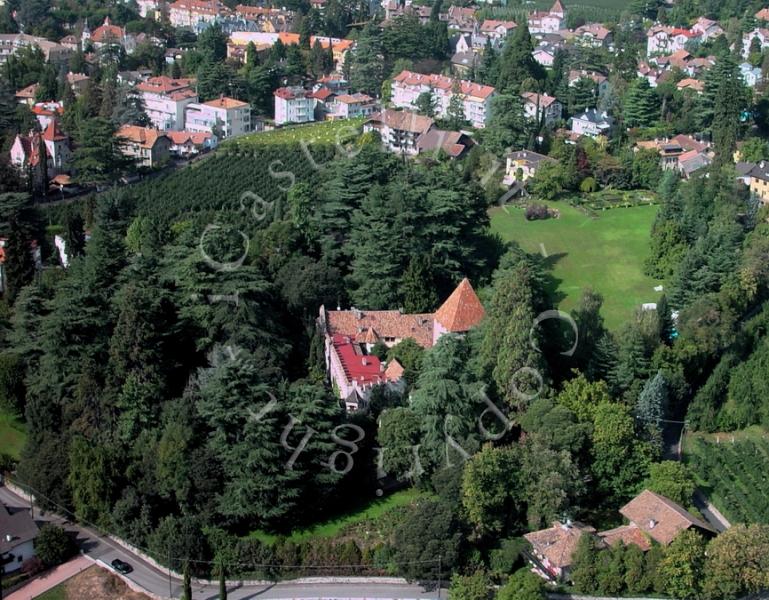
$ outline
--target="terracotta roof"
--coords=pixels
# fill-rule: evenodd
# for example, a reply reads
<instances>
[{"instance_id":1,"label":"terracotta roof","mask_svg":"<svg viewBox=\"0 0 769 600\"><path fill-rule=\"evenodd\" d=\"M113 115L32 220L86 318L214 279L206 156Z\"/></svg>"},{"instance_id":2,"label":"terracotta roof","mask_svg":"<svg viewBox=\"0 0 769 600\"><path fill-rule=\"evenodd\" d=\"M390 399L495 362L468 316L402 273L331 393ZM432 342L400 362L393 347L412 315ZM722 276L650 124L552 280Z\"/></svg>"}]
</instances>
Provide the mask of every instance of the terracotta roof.
<instances>
[{"instance_id":1,"label":"terracotta roof","mask_svg":"<svg viewBox=\"0 0 769 600\"><path fill-rule=\"evenodd\" d=\"M322 101L326 100L335 94L331 90L324 86L313 92L312 97L313 97Z\"/></svg>"},{"instance_id":2,"label":"terracotta roof","mask_svg":"<svg viewBox=\"0 0 769 600\"><path fill-rule=\"evenodd\" d=\"M553 5L550 10L551 14L553 12L558 12L562 13L565 12L565 8L561 0L555 0L555 1Z\"/></svg>"},{"instance_id":3,"label":"terracotta roof","mask_svg":"<svg viewBox=\"0 0 769 600\"><path fill-rule=\"evenodd\" d=\"M361 93L356 93L351 95L347 94L340 95L336 97L335 101L347 104L366 103L372 102L373 98L365 94Z\"/></svg>"},{"instance_id":4,"label":"terracotta roof","mask_svg":"<svg viewBox=\"0 0 769 600\"><path fill-rule=\"evenodd\" d=\"M459 157L472 146L473 142L465 135L460 132L454 131L447 131L434 128L432 128L420 135L416 142L418 150L427 152L441 149L452 157Z\"/></svg>"},{"instance_id":5,"label":"terracotta roof","mask_svg":"<svg viewBox=\"0 0 769 600\"><path fill-rule=\"evenodd\" d=\"M479 31L486 32L490 32L495 30L501 26L505 28L508 32L513 29L517 27L517 24L513 21L495 20L491 19L487 19L483 21Z\"/></svg>"},{"instance_id":6,"label":"terracotta roof","mask_svg":"<svg viewBox=\"0 0 769 600\"><path fill-rule=\"evenodd\" d=\"M595 528L577 523L566 525L556 522L551 528L524 534L524 538L530 543L537 554L546 558L553 567L562 569L571 565L573 554L583 533L591 534L595 532Z\"/></svg>"},{"instance_id":7,"label":"terracotta roof","mask_svg":"<svg viewBox=\"0 0 769 600\"><path fill-rule=\"evenodd\" d=\"M359 343L355 343L349 336L334 334L332 338L333 347L341 363L347 382L355 382L359 385L364 386L374 385L398 380L402 374L395 367L389 372L397 378L391 380L380 359L376 355L365 354Z\"/></svg>"},{"instance_id":8,"label":"terracotta roof","mask_svg":"<svg viewBox=\"0 0 769 600\"><path fill-rule=\"evenodd\" d=\"M607 545L611 546L621 542L625 545L632 544L638 546L641 550L646 551L651 548L651 543L648 537L634 524L630 524L597 533L598 535Z\"/></svg>"},{"instance_id":9,"label":"terracotta roof","mask_svg":"<svg viewBox=\"0 0 769 600\"><path fill-rule=\"evenodd\" d=\"M354 309L342 311L327 311L326 320L328 332L333 335L339 334L354 338L370 329L374 330L377 336L384 338L395 338L399 339L412 338L422 347L432 347L433 335L433 314L404 314L397 310L373 311L363 311Z\"/></svg>"},{"instance_id":10,"label":"terracotta roof","mask_svg":"<svg viewBox=\"0 0 769 600\"><path fill-rule=\"evenodd\" d=\"M485 315L485 311L480 301L474 291L468 279L464 278L435 314L435 319L450 332L465 332L478 324Z\"/></svg>"},{"instance_id":11,"label":"terracotta roof","mask_svg":"<svg viewBox=\"0 0 769 600\"><path fill-rule=\"evenodd\" d=\"M394 81L407 86L423 86L440 89L448 91L452 89L456 81L454 78L438 74L422 74L404 70L395 77ZM459 83L460 92L465 95L484 99L490 96L496 91L494 87L480 84L465 80L460 80Z\"/></svg>"},{"instance_id":12,"label":"terracotta roof","mask_svg":"<svg viewBox=\"0 0 769 600\"><path fill-rule=\"evenodd\" d=\"M407 111L397 111L390 109L386 109L378 113L373 113L368 122L379 122L393 129L415 133L422 133L429 130L433 126L434 122L431 118Z\"/></svg>"},{"instance_id":13,"label":"terracotta roof","mask_svg":"<svg viewBox=\"0 0 769 600\"><path fill-rule=\"evenodd\" d=\"M583 25L576 29L576 33L580 35L589 34L600 40L604 40L611 33L609 29L597 23L589 23L584 25Z\"/></svg>"},{"instance_id":14,"label":"terracotta roof","mask_svg":"<svg viewBox=\"0 0 769 600\"><path fill-rule=\"evenodd\" d=\"M229 12L226 6L217 0L178 0L170 5L169 9L174 10L209 15L216 15Z\"/></svg>"},{"instance_id":15,"label":"terracotta roof","mask_svg":"<svg viewBox=\"0 0 769 600\"><path fill-rule=\"evenodd\" d=\"M681 90L686 89L693 89L698 92L704 92L704 82L691 78L685 78L676 84L677 89Z\"/></svg>"},{"instance_id":16,"label":"terracotta roof","mask_svg":"<svg viewBox=\"0 0 769 600\"><path fill-rule=\"evenodd\" d=\"M114 135L128 143L137 144L144 148L150 149L153 148L159 138L165 137L165 134L159 130L151 128L147 128L133 125L123 125Z\"/></svg>"},{"instance_id":17,"label":"terracotta roof","mask_svg":"<svg viewBox=\"0 0 769 600\"><path fill-rule=\"evenodd\" d=\"M109 17L106 17L104 23L93 31L91 38L94 42L100 43L110 38L116 41L122 41L125 36L125 32L123 28L111 24Z\"/></svg>"},{"instance_id":18,"label":"terracotta roof","mask_svg":"<svg viewBox=\"0 0 769 600\"><path fill-rule=\"evenodd\" d=\"M620 509L620 513L644 532L649 535L660 544L667 545L681 532L691 527L695 527L712 532L712 528L669 499L648 490L645 490Z\"/></svg>"},{"instance_id":19,"label":"terracotta roof","mask_svg":"<svg viewBox=\"0 0 769 600\"><path fill-rule=\"evenodd\" d=\"M525 92L520 95L525 101L544 108L548 107L555 102L556 102L557 98L550 96L546 94L539 94L532 92Z\"/></svg>"},{"instance_id":20,"label":"terracotta roof","mask_svg":"<svg viewBox=\"0 0 769 600\"><path fill-rule=\"evenodd\" d=\"M66 135L63 134L56 119L51 119L51 120L42 135L44 140L53 142L54 141L65 141L68 139Z\"/></svg>"},{"instance_id":21,"label":"terracotta roof","mask_svg":"<svg viewBox=\"0 0 769 600\"><path fill-rule=\"evenodd\" d=\"M403 366L395 359L392 359L387 365L385 372L385 376L388 380L393 381L397 381L403 376L404 370Z\"/></svg>"},{"instance_id":22,"label":"terracotta roof","mask_svg":"<svg viewBox=\"0 0 769 600\"><path fill-rule=\"evenodd\" d=\"M290 100L300 98L309 98L313 97L313 93L300 87L280 87L273 91L274 96L287 100Z\"/></svg>"},{"instance_id":23,"label":"terracotta roof","mask_svg":"<svg viewBox=\"0 0 769 600\"><path fill-rule=\"evenodd\" d=\"M170 131L165 131L164 133L171 141L175 145L183 145L189 143L198 146L203 145L209 139L213 138L213 134L209 132Z\"/></svg>"},{"instance_id":24,"label":"terracotta roof","mask_svg":"<svg viewBox=\"0 0 769 600\"><path fill-rule=\"evenodd\" d=\"M16 98L31 99L35 99L36 95L39 84L35 83L20 90L16 92L15 96Z\"/></svg>"},{"instance_id":25,"label":"terracotta roof","mask_svg":"<svg viewBox=\"0 0 769 600\"><path fill-rule=\"evenodd\" d=\"M228 109L247 107L248 103L240 101L239 100L227 97L220 97L220 98L202 103L210 107Z\"/></svg>"},{"instance_id":26,"label":"terracotta roof","mask_svg":"<svg viewBox=\"0 0 769 600\"><path fill-rule=\"evenodd\" d=\"M145 81L139 83L136 87L139 91L160 94L171 94L169 93L190 89L195 83L195 79L183 78L175 79L165 76L150 77Z\"/></svg>"},{"instance_id":27,"label":"terracotta roof","mask_svg":"<svg viewBox=\"0 0 769 600\"><path fill-rule=\"evenodd\" d=\"M586 78L592 80L594 83L599 84L607 80L607 77L601 74L594 71L584 70L569 70L568 80L570 83L578 80L582 78Z\"/></svg>"},{"instance_id":28,"label":"terracotta roof","mask_svg":"<svg viewBox=\"0 0 769 600\"><path fill-rule=\"evenodd\" d=\"M769 8L763 8L760 10L754 15L757 20L769 21Z\"/></svg>"}]
</instances>

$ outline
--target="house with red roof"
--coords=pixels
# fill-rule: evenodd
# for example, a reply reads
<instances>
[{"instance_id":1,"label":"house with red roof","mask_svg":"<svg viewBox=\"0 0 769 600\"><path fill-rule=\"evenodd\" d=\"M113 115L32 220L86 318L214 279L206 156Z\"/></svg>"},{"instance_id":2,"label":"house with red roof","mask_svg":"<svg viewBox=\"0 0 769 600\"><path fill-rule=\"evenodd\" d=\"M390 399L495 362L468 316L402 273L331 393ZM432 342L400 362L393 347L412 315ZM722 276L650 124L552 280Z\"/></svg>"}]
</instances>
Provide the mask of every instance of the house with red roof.
<instances>
[{"instance_id":1,"label":"house with red roof","mask_svg":"<svg viewBox=\"0 0 769 600\"><path fill-rule=\"evenodd\" d=\"M315 115L316 99L313 92L305 89L300 86L294 86L292 87L283 87L279 88L274 91L275 123L279 125L287 123L305 123L315 121Z\"/></svg>"},{"instance_id":2,"label":"house with red roof","mask_svg":"<svg viewBox=\"0 0 769 600\"><path fill-rule=\"evenodd\" d=\"M542 34L555 33L564 28L567 12L562 0L556 0L549 11L535 11L529 14L528 19L528 25L529 29L532 34Z\"/></svg>"},{"instance_id":3,"label":"house with red roof","mask_svg":"<svg viewBox=\"0 0 769 600\"><path fill-rule=\"evenodd\" d=\"M438 74L422 74L410 71L404 70L393 79L391 87L392 91L391 102L395 107L409 109L413 109L419 96L423 93L431 93L436 103L435 113L438 118L446 115L450 103L455 94L459 96L462 102L466 119L476 128L484 128L490 115L491 100L497 95L494 87L480 84L465 80L461 80Z\"/></svg>"},{"instance_id":4,"label":"house with red roof","mask_svg":"<svg viewBox=\"0 0 769 600\"><path fill-rule=\"evenodd\" d=\"M347 409L353 411L365 406L372 388L378 385L397 387L402 385L403 367L395 361L385 364L370 352L379 341L391 348L409 337L424 348L431 348L444 334L464 334L480 323L485 315L485 310L466 277L435 313L406 314L399 310L366 311L355 308L348 310L328 310L321 305L317 322L318 329L325 336L325 357L328 377L340 399L344 400Z\"/></svg>"},{"instance_id":5,"label":"house with red roof","mask_svg":"<svg viewBox=\"0 0 769 600\"><path fill-rule=\"evenodd\" d=\"M248 103L221 95L220 98L201 103L191 103L185 107L185 129L194 132L207 132L214 133L218 131L223 138L237 137L252 131L251 107Z\"/></svg>"},{"instance_id":6,"label":"house with red roof","mask_svg":"<svg viewBox=\"0 0 769 600\"><path fill-rule=\"evenodd\" d=\"M62 132L56 119L52 118L42 133L36 132L31 132L27 135L17 135L12 146L10 154L11 164L21 171L26 174L38 172L35 168L39 165L41 160L45 160L47 178L70 172L72 159L72 151L70 138ZM43 184L41 180L36 184Z\"/></svg>"},{"instance_id":7,"label":"house with red roof","mask_svg":"<svg viewBox=\"0 0 769 600\"><path fill-rule=\"evenodd\" d=\"M208 132L174 131L167 131L163 133L168 137L171 142L169 150L171 155L183 158L189 158L208 151L214 148L218 145L218 140L212 133Z\"/></svg>"},{"instance_id":8,"label":"house with red roof","mask_svg":"<svg viewBox=\"0 0 769 600\"><path fill-rule=\"evenodd\" d=\"M115 134L122 154L134 160L137 166L151 168L161 166L169 160L170 154L171 141L163 132L153 128L148 128L132 125L123 125Z\"/></svg>"},{"instance_id":9,"label":"house with red roof","mask_svg":"<svg viewBox=\"0 0 769 600\"><path fill-rule=\"evenodd\" d=\"M677 28L665 25L657 24L647 29L647 56L652 56L660 54L671 54L679 50L683 50L688 41L700 39L701 35L689 29Z\"/></svg>"},{"instance_id":10,"label":"house with red roof","mask_svg":"<svg viewBox=\"0 0 769 600\"><path fill-rule=\"evenodd\" d=\"M527 119L538 121L544 120L545 125L551 125L561 118L563 113L563 105L555 97L544 94L540 94L532 92L525 92L520 95L523 101L524 114Z\"/></svg>"}]
</instances>

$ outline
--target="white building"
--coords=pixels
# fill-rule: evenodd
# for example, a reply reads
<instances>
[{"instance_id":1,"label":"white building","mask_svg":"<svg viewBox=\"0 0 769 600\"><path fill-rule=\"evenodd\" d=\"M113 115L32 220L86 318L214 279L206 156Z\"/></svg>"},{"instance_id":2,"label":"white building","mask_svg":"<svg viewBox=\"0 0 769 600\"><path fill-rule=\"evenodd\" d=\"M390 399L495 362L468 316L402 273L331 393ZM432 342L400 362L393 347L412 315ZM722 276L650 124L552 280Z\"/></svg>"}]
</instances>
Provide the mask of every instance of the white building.
<instances>
[{"instance_id":1,"label":"white building","mask_svg":"<svg viewBox=\"0 0 769 600\"><path fill-rule=\"evenodd\" d=\"M525 92L520 95L523 101L524 114L527 119L539 121L543 118L546 125L551 125L561 118L563 111L563 106L556 98L545 94L539 94L531 92Z\"/></svg>"},{"instance_id":2,"label":"white building","mask_svg":"<svg viewBox=\"0 0 769 600\"><path fill-rule=\"evenodd\" d=\"M314 111L316 102L312 92L301 87L282 87L274 91L275 103L275 123L279 125L287 123L305 123L315 121Z\"/></svg>"},{"instance_id":3,"label":"white building","mask_svg":"<svg viewBox=\"0 0 769 600\"><path fill-rule=\"evenodd\" d=\"M41 49L47 61L55 63L65 63L69 58L72 52L70 49L58 43L52 42L45 38L20 33L16 34L0 34L0 64L4 64L7 60L9 56L14 54L23 48L30 46L36 46Z\"/></svg>"},{"instance_id":4,"label":"white building","mask_svg":"<svg viewBox=\"0 0 769 600\"><path fill-rule=\"evenodd\" d=\"M691 31L699 36L702 41L708 41L716 38L725 33L723 29L718 22L706 18L701 16L691 28Z\"/></svg>"},{"instance_id":5,"label":"white building","mask_svg":"<svg viewBox=\"0 0 769 600\"><path fill-rule=\"evenodd\" d=\"M202 133L207 132L214 133L216 129L221 129L222 137L226 138L239 136L252 131L251 118L251 106L247 103L223 96L218 99L202 103L192 103L186 106L185 113L185 129L191 132Z\"/></svg>"},{"instance_id":6,"label":"white building","mask_svg":"<svg viewBox=\"0 0 769 600\"><path fill-rule=\"evenodd\" d=\"M571 131L575 134L580 136L597 137L600 135L608 135L614 121L605 111L601 112L594 108L590 108L584 112L572 118Z\"/></svg>"},{"instance_id":7,"label":"white building","mask_svg":"<svg viewBox=\"0 0 769 600\"><path fill-rule=\"evenodd\" d=\"M546 67L552 67L555 59L556 49L552 46L548 44L542 44L535 48L532 54L535 61Z\"/></svg>"},{"instance_id":8,"label":"white building","mask_svg":"<svg viewBox=\"0 0 769 600\"><path fill-rule=\"evenodd\" d=\"M685 49L686 44L691 40L699 39L699 35L693 31L661 25L653 25L647 32L647 56L651 56L661 54L671 54L677 51Z\"/></svg>"},{"instance_id":9,"label":"white building","mask_svg":"<svg viewBox=\"0 0 769 600\"><path fill-rule=\"evenodd\" d=\"M12 164L23 172L40 164L41 154L41 141L45 147L46 171L49 178L56 175L69 172L72 160L72 151L69 137L63 134L58 125L55 119L50 121L45 130L41 133L33 132L28 136L17 135L12 146L10 154Z\"/></svg>"},{"instance_id":10,"label":"white building","mask_svg":"<svg viewBox=\"0 0 769 600\"><path fill-rule=\"evenodd\" d=\"M400 108L413 109L419 96L423 93L431 93L435 102L435 115L441 117L446 115L451 100L455 93L460 94L466 119L476 128L484 128L490 115L491 102L496 93L494 87L456 79L442 75L432 74L426 75L404 70L392 80L392 104Z\"/></svg>"},{"instance_id":11,"label":"white building","mask_svg":"<svg viewBox=\"0 0 769 600\"><path fill-rule=\"evenodd\" d=\"M190 104L198 102L198 94L193 88L195 79L173 79L166 76L151 77L146 81L137 84L136 89L142 96L145 106L145 110L154 127L161 130L180 130L184 129L185 110Z\"/></svg>"},{"instance_id":12,"label":"white building","mask_svg":"<svg viewBox=\"0 0 769 600\"><path fill-rule=\"evenodd\" d=\"M742 54L743 58L747 59L750 53L750 49L753 39L757 39L760 45L761 51L769 47L769 29L761 28L756 27L751 31L744 34L742 40Z\"/></svg>"},{"instance_id":13,"label":"white building","mask_svg":"<svg viewBox=\"0 0 769 600\"><path fill-rule=\"evenodd\" d=\"M755 87L762 79L762 70L758 67L754 67L749 63L746 62L739 65L740 72L743 80L746 85L751 88Z\"/></svg>"},{"instance_id":14,"label":"white building","mask_svg":"<svg viewBox=\"0 0 769 600\"><path fill-rule=\"evenodd\" d=\"M333 97L333 100L327 104L329 110L328 115L332 118L351 118L368 116L375 112L376 106L374 99L367 95L362 93L356 93L354 94L344 94Z\"/></svg>"},{"instance_id":15,"label":"white building","mask_svg":"<svg viewBox=\"0 0 769 600\"><path fill-rule=\"evenodd\" d=\"M4 573L12 573L18 571L22 566L23 562L35 556L34 541L39 532L38 528L28 510L20 508L9 508L0 504L0 530L1 534L0 541L0 567Z\"/></svg>"},{"instance_id":16,"label":"white building","mask_svg":"<svg viewBox=\"0 0 769 600\"><path fill-rule=\"evenodd\" d=\"M374 113L364 125L364 132L377 131L381 138L383 146L391 152L413 156L419 153L417 142L420 136L430 130L434 125L433 119L407 111L399 111L386 109L378 113Z\"/></svg>"},{"instance_id":17,"label":"white building","mask_svg":"<svg viewBox=\"0 0 769 600\"><path fill-rule=\"evenodd\" d=\"M215 21L218 17L227 15L230 11L222 3L217 0L178 0L169 6L169 20L172 26L182 28L192 28L201 23L210 23Z\"/></svg>"}]
</instances>

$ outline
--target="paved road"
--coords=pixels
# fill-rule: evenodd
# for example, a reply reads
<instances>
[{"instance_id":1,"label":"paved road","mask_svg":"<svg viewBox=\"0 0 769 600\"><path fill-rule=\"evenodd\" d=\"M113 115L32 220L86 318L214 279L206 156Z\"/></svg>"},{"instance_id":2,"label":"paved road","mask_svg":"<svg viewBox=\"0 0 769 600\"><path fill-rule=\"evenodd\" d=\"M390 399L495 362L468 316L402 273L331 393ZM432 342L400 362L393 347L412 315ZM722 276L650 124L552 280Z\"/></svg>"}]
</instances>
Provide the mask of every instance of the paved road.
<instances>
[{"instance_id":1,"label":"paved road","mask_svg":"<svg viewBox=\"0 0 769 600\"><path fill-rule=\"evenodd\" d=\"M386 583L320 583L316 584L284 582L276 584L229 588L228 598L235 600L257 599L272 600L315 600L320 599L365 600L434 600L439 598L438 590L427 590L418 585L405 583L400 584ZM181 579L171 578L169 586L169 577L113 541L88 528L78 526L50 513L42 513L36 508L34 514L35 520L39 522L54 522L63 526L77 536L77 542L83 552L108 564L116 558L126 561L135 569L126 577L149 593L162 598L177 598L181 596ZM193 600L215 600L218 595L218 585L202 586L193 584ZM29 507L29 503L3 486L0 486L0 501L10 507ZM439 595L445 599L447 594L444 588Z\"/></svg>"}]
</instances>

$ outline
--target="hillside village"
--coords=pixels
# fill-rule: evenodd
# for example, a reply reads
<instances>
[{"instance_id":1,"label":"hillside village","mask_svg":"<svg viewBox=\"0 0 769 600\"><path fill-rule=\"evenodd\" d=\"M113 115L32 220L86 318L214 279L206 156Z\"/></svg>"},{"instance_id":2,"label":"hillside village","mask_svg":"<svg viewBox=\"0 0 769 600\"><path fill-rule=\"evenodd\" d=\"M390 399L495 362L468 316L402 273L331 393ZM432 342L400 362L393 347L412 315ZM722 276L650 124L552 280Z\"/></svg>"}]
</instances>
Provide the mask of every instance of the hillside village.
<instances>
[{"instance_id":1,"label":"hillside village","mask_svg":"<svg viewBox=\"0 0 769 600\"><path fill-rule=\"evenodd\" d=\"M769 454L769 8L765 2L650 1L614 2L455 0L129 0L0 0L0 584L19 593L39 588L71 597L61 573L90 560L151 597L245 597L299 593L321 596L471 600L545 600L553 595L731 600L769 591L769 493L763 473Z\"/></svg>"}]
</instances>

